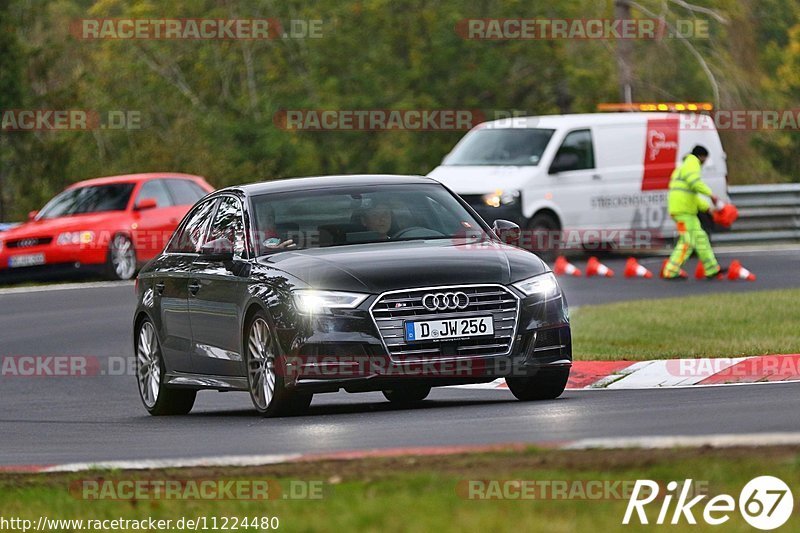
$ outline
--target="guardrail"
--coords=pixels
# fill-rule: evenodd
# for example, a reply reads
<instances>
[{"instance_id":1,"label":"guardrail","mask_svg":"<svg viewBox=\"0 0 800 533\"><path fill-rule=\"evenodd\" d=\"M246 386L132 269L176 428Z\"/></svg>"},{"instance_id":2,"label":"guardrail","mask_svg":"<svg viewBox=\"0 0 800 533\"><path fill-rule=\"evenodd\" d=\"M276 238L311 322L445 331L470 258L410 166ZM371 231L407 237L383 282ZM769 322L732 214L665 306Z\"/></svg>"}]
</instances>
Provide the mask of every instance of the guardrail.
<instances>
[{"instance_id":1,"label":"guardrail","mask_svg":"<svg viewBox=\"0 0 800 533\"><path fill-rule=\"evenodd\" d=\"M712 233L711 240L715 243L780 242L800 242L800 183L785 184L730 186L728 192L732 203L738 207L739 217L730 231ZM19 223L0 223L0 231L9 229Z\"/></svg>"},{"instance_id":2,"label":"guardrail","mask_svg":"<svg viewBox=\"0 0 800 533\"><path fill-rule=\"evenodd\" d=\"M773 242L800 242L800 182L790 184L731 186L728 191L731 201L738 208L739 217L730 231L712 234L712 242L719 243Z\"/></svg>"}]
</instances>

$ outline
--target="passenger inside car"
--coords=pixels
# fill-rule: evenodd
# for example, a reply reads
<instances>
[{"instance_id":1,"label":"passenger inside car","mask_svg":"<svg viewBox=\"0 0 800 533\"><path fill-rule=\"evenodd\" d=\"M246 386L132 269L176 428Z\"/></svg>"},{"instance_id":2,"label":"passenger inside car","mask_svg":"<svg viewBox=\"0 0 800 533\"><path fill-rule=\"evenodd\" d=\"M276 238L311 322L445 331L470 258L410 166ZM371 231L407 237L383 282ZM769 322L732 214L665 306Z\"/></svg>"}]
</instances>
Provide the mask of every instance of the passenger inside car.
<instances>
[{"instance_id":1,"label":"passenger inside car","mask_svg":"<svg viewBox=\"0 0 800 533\"><path fill-rule=\"evenodd\" d=\"M280 234L276 222L276 218L274 209L270 203L259 203L256 207L258 211L257 215L264 225L259 238L264 247L269 248L275 248L280 249L293 247L295 245L293 239L284 239ZM297 224L293 224L295 230Z\"/></svg>"}]
</instances>

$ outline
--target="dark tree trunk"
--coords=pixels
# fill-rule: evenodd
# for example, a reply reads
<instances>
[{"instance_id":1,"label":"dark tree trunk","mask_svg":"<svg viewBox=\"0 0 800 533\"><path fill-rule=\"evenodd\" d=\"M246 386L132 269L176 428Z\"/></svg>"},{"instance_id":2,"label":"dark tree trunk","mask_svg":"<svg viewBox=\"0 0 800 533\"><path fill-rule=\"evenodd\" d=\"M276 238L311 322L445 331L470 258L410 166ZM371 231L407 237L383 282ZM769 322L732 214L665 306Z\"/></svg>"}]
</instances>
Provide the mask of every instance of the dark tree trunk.
<instances>
[{"instance_id":1,"label":"dark tree trunk","mask_svg":"<svg viewBox=\"0 0 800 533\"><path fill-rule=\"evenodd\" d=\"M618 39L616 42L616 60L618 73L620 101L629 103L632 101L633 89L632 80L633 82L633 42L629 39ZM629 20L632 18L631 13L631 8L628 0L615 0L615 18L618 20Z\"/></svg>"}]
</instances>

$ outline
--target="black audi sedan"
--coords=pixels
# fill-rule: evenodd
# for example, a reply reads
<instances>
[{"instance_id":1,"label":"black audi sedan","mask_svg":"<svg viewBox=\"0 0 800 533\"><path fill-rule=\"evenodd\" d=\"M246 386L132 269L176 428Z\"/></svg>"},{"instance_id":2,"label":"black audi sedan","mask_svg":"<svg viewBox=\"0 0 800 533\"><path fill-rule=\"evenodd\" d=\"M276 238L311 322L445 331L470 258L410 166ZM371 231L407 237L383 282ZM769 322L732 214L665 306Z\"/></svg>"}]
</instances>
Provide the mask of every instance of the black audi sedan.
<instances>
[{"instance_id":1,"label":"black audi sedan","mask_svg":"<svg viewBox=\"0 0 800 533\"><path fill-rule=\"evenodd\" d=\"M571 365L571 334L566 300L552 272L536 255L512 244L519 238L519 227L501 219L489 227L464 201L438 182L424 177L364 175L288 179L221 189L203 198L186 215L163 252L142 269L137 280L137 304L133 326L139 392L146 409L153 415L189 413L199 390L248 391L257 412L270 417L304 410L316 393L381 391L389 401L408 405L425 399L432 387L489 382L503 376L511 392L520 400L552 399L564 392Z\"/></svg>"}]
</instances>

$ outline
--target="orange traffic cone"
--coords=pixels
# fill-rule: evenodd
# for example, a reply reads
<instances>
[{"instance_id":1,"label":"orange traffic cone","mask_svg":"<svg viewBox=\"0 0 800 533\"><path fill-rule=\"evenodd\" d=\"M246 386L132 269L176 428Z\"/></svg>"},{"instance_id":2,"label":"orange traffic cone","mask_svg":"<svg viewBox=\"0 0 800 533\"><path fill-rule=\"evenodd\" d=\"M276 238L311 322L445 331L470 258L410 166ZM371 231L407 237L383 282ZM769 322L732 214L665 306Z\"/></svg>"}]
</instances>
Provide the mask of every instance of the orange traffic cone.
<instances>
[{"instance_id":1,"label":"orange traffic cone","mask_svg":"<svg viewBox=\"0 0 800 533\"><path fill-rule=\"evenodd\" d=\"M703 266L702 262L698 262L695 272L695 278L699 280L710 279L721 280L725 278L722 272L719 273L715 276L711 278L707 278L705 272L704 266Z\"/></svg>"},{"instance_id":2,"label":"orange traffic cone","mask_svg":"<svg viewBox=\"0 0 800 533\"><path fill-rule=\"evenodd\" d=\"M734 260L731 264L728 271L728 280L741 280L754 281L756 280L756 276L748 270L742 266L738 260Z\"/></svg>"},{"instance_id":3,"label":"orange traffic cone","mask_svg":"<svg viewBox=\"0 0 800 533\"><path fill-rule=\"evenodd\" d=\"M695 278L699 280L704 279L705 277L705 270L703 264L703 263L698 261L698 263L695 272Z\"/></svg>"},{"instance_id":4,"label":"orange traffic cone","mask_svg":"<svg viewBox=\"0 0 800 533\"><path fill-rule=\"evenodd\" d=\"M724 204L720 206L713 212L712 216L714 223L726 228L730 228L735 221L737 220L739 215L738 210L733 204Z\"/></svg>"},{"instance_id":5,"label":"orange traffic cone","mask_svg":"<svg viewBox=\"0 0 800 533\"><path fill-rule=\"evenodd\" d=\"M638 262L634 257L630 257L626 263L624 274L625 278L640 277L649 279L653 277L652 272L642 265L638 263Z\"/></svg>"},{"instance_id":6,"label":"orange traffic cone","mask_svg":"<svg viewBox=\"0 0 800 533\"><path fill-rule=\"evenodd\" d=\"M660 274L661 279L675 279L684 280L688 278L688 275L686 271L681 268L677 277L671 278L667 278L664 274L665 268L669 260L665 259L662 263Z\"/></svg>"},{"instance_id":7,"label":"orange traffic cone","mask_svg":"<svg viewBox=\"0 0 800 533\"><path fill-rule=\"evenodd\" d=\"M564 256L559 256L556 260L554 266L554 272L557 276L566 275L571 276L578 277L582 275L581 271L574 265L569 262Z\"/></svg>"},{"instance_id":8,"label":"orange traffic cone","mask_svg":"<svg viewBox=\"0 0 800 533\"><path fill-rule=\"evenodd\" d=\"M595 256L591 256L588 261L586 270L588 278L596 275L602 277L614 277L614 271L608 267L599 262L599 261Z\"/></svg>"}]
</instances>

